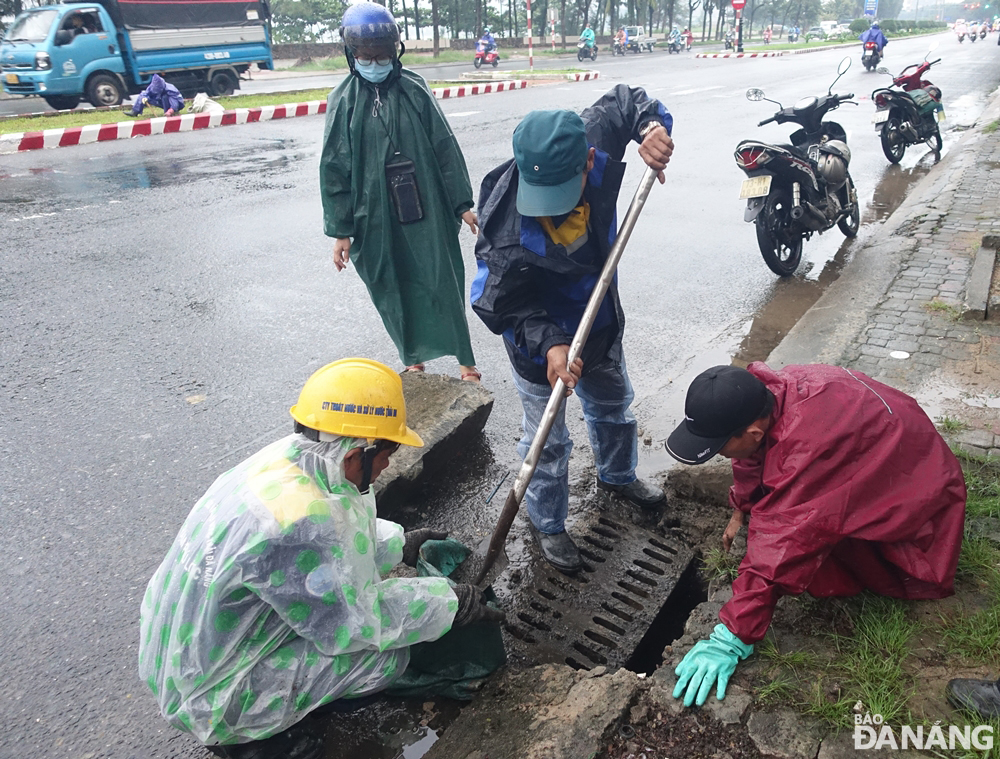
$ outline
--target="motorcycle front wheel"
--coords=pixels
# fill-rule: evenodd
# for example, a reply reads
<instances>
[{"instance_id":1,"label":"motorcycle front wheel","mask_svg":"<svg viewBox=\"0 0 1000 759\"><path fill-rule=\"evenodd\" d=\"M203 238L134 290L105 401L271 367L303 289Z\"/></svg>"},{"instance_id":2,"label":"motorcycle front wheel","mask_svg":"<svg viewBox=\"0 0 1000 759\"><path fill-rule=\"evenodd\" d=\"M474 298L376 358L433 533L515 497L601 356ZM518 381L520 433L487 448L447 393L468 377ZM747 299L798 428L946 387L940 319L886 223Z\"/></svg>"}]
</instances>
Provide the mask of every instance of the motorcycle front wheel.
<instances>
[{"instance_id":1,"label":"motorcycle front wheel","mask_svg":"<svg viewBox=\"0 0 1000 759\"><path fill-rule=\"evenodd\" d=\"M900 130L900 122L898 118L894 117L890 117L884 124L881 134L881 142L884 154L891 163L896 164L902 159L905 153L906 145L906 140Z\"/></svg>"},{"instance_id":2,"label":"motorcycle front wheel","mask_svg":"<svg viewBox=\"0 0 1000 759\"><path fill-rule=\"evenodd\" d=\"M481 67L482 63L482 59L480 58L475 58L474 61L474 66L477 70Z\"/></svg>"},{"instance_id":3,"label":"motorcycle front wheel","mask_svg":"<svg viewBox=\"0 0 1000 759\"><path fill-rule=\"evenodd\" d=\"M579 51L578 54L578 61L581 62L583 61L584 57L584 53L581 51Z\"/></svg>"},{"instance_id":4,"label":"motorcycle front wheel","mask_svg":"<svg viewBox=\"0 0 1000 759\"><path fill-rule=\"evenodd\" d=\"M851 211L849 215L843 218L838 221L838 227L843 234L849 238L853 238L857 236L860 224L860 209L854 184L852 178L848 175L847 181L840 191L842 204L851 206Z\"/></svg>"},{"instance_id":5,"label":"motorcycle front wheel","mask_svg":"<svg viewBox=\"0 0 1000 759\"><path fill-rule=\"evenodd\" d=\"M935 129L935 133L931 137L927 139L926 143L933 152L940 154L943 145L943 141L939 129Z\"/></svg>"},{"instance_id":6,"label":"motorcycle front wheel","mask_svg":"<svg viewBox=\"0 0 1000 759\"><path fill-rule=\"evenodd\" d=\"M778 276L791 276L800 263L803 241L801 235L788 233L788 228L791 223L791 201L787 192L780 189L771 192L767 198L764 207L755 221L757 239L759 248L766 265Z\"/></svg>"}]
</instances>

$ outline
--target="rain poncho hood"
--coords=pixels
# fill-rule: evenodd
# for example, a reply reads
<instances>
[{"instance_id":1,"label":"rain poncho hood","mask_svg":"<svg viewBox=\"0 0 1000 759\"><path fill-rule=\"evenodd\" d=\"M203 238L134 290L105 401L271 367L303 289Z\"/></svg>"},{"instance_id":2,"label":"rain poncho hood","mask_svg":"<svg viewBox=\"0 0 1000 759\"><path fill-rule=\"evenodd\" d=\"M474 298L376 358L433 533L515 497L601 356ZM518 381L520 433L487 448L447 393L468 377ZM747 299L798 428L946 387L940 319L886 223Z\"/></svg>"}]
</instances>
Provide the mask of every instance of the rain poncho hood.
<instances>
[{"instance_id":1,"label":"rain poncho hood","mask_svg":"<svg viewBox=\"0 0 1000 759\"><path fill-rule=\"evenodd\" d=\"M411 365L443 356L456 356L462 365L475 365L466 316L464 299L465 273L458 236L461 215L473 207L473 196L464 157L446 120L423 78L399 66L387 80L377 86L353 76L346 78L330 93L320 168L320 180L326 236L353 239L350 256L405 364ZM424 218L412 223L400 224L386 183L385 164L396 151L413 161Z\"/></svg>"},{"instance_id":2,"label":"rain poncho hood","mask_svg":"<svg viewBox=\"0 0 1000 759\"><path fill-rule=\"evenodd\" d=\"M363 441L347 438L315 443L296 433L272 444L220 477L191 511L161 566L150 581L142 604L139 670L169 723L207 744L243 742L269 737L302 719L311 709L339 698L357 697L386 689L406 669L411 644L438 639L451 629L458 602L446 578L383 578L402 559L403 527L376 517L374 495L362 495L343 475L343 457Z\"/></svg>"},{"instance_id":3,"label":"rain poncho hood","mask_svg":"<svg viewBox=\"0 0 1000 759\"><path fill-rule=\"evenodd\" d=\"M751 515L747 538L747 552L733 586L733 598L720 610L721 621L745 643L755 643L764 637L779 596L806 592L818 597L854 595L866 589L895 598L930 599L951 595L963 532L966 491L961 466L931 421L913 398L851 369L822 365L790 366L776 372L759 362L747 367L775 396L775 407L762 449L751 459L733 460L734 484L729 495L731 506Z\"/></svg>"},{"instance_id":4,"label":"rain poncho hood","mask_svg":"<svg viewBox=\"0 0 1000 759\"><path fill-rule=\"evenodd\" d=\"M134 98L131 115L141 115L147 102L166 111L172 108L176 112L180 112L184 107L184 100L182 95L174 85L170 84L157 74L154 74L147 88Z\"/></svg>"}]
</instances>

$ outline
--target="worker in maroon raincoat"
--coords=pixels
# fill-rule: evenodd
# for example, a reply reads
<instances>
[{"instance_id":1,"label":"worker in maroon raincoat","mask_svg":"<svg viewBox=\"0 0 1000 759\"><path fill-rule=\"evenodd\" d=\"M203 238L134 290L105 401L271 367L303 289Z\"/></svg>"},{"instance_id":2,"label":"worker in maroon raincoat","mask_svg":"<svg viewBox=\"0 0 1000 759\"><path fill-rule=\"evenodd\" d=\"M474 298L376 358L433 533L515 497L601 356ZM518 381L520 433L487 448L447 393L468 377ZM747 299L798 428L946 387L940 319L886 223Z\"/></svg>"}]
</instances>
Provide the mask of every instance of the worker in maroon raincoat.
<instances>
[{"instance_id":1,"label":"worker in maroon raincoat","mask_svg":"<svg viewBox=\"0 0 1000 759\"><path fill-rule=\"evenodd\" d=\"M716 681L719 700L738 661L746 658L768 629L776 603L782 595L851 596L866 590L901 599L935 599L951 595L963 533L966 492L961 466L916 400L859 372L829 365L790 366L776 372L760 362L745 369L719 365L696 376L687 393L684 420L667 440L667 451L681 463L702 464L718 453L733 459L734 484L729 493L734 513L723 539L727 551L748 513L747 552L733 586L733 597L721 608L719 624L708 640L698 642L677 667L678 682L673 697L685 693L684 705L703 704Z\"/></svg>"}]
</instances>

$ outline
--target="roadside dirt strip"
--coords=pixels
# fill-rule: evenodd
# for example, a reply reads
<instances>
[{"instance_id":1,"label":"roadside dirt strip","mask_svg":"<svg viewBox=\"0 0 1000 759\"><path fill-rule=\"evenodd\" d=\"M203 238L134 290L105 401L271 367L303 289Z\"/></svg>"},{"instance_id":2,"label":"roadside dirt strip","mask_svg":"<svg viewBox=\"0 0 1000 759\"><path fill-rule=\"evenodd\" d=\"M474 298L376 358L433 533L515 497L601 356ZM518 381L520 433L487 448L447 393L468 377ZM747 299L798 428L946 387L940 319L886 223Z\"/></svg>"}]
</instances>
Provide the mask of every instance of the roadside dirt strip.
<instances>
[{"instance_id":1,"label":"roadside dirt strip","mask_svg":"<svg viewBox=\"0 0 1000 759\"><path fill-rule=\"evenodd\" d=\"M215 114L203 113L104 124L100 124L0 135L0 154L48 148L66 147L143 136L193 131L221 126L250 123L326 113L326 101L311 102L233 110ZM431 90L437 99L448 99L467 96L494 93L525 88L529 83L525 80L472 84Z\"/></svg>"}]
</instances>

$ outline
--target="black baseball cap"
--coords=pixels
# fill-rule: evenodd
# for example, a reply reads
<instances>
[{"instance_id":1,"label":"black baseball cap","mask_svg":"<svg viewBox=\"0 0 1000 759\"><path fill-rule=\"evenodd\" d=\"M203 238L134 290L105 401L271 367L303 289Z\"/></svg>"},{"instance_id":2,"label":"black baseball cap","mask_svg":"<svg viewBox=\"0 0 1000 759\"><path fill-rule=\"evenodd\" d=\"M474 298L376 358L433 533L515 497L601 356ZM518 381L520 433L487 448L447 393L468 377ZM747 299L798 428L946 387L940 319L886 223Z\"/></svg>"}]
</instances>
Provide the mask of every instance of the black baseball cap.
<instances>
[{"instance_id":1,"label":"black baseball cap","mask_svg":"<svg viewBox=\"0 0 1000 759\"><path fill-rule=\"evenodd\" d=\"M684 420L667 439L666 449L671 456L683 463L696 465L708 461L725 445L734 434L740 432L761 416L767 404L768 391L763 382L743 368L719 365L704 371L693 380L687 392Z\"/></svg>"}]
</instances>

